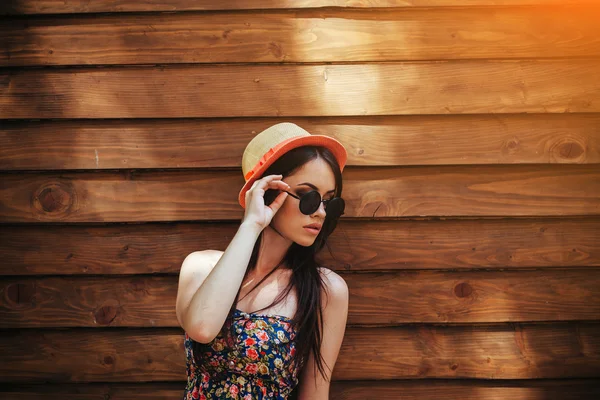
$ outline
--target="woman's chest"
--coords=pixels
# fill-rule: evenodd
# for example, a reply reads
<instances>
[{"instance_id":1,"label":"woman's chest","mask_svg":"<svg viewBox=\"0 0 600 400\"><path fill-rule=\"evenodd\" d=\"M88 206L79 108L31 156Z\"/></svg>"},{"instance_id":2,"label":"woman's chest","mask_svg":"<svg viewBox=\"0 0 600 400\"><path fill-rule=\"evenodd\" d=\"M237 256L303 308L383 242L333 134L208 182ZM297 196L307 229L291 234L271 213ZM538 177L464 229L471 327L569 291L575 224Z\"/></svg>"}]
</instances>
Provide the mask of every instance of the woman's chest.
<instances>
[{"instance_id":1,"label":"woman's chest","mask_svg":"<svg viewBox=\"0 0 600 400\"><path fill-rule=\"evenodd\" d=\"M233 373L269 379L276 377L295 375L292 360L296 351L295 337L296 333L293 328L291 320L282 316L249 314L236 310L231 327L226 325L221 333L211 342L207 344L195 344L195 358L202 368L208 371L220 374L225 373Z\"/></svg>"},{"instance_id":2,"label":"woman's chest","mask_svg":"<svg viewBox=\"0 0 600 400\"><path fill-rule=\"evenodd\" d=\"M288 285L290 285L291 274L283 274L276 279L261 283L259 286L253 289L252 284L252 280L242 284L236 305L236 309L251 313L260 311L261 314L284 316L289 318L293 318L298 307L296 290Z\"/></svg>"}]
</instances>

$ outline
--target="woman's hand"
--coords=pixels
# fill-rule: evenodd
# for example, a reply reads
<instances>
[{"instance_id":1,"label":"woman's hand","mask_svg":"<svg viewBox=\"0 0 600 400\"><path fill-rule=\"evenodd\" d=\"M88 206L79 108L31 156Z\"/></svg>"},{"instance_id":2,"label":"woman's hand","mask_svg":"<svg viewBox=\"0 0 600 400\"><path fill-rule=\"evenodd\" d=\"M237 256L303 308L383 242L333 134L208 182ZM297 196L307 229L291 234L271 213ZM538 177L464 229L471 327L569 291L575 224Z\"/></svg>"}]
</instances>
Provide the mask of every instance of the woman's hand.
<instances>
[{"instance_id":1,"label":"woman's hand","mask_svg":"<svg viewBox=\"0 0 600 400\"><path fill-rule=\"evenodd\" d=\"M269 225L274 215L279 209L288 195L285 191L291 187L288 184L282 181L282 175L268 175L254 182L250 189L245 193L245 214L242 223L256 224L261 230ZM265 206L264 195L267 189L283 190L269 206Z\"/></svg>"}]
</instances>

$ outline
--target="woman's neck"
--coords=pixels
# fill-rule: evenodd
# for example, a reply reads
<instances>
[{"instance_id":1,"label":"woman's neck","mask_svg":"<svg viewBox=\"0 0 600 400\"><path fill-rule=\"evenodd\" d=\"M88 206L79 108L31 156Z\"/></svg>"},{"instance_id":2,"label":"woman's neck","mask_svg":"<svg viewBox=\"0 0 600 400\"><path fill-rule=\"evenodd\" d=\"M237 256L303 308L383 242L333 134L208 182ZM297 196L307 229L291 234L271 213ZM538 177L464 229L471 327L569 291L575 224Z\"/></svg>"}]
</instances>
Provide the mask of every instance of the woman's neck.
<instances>
[{"instance_id":1,"label":"woman's neck","mask_svg":"<svg viewBox=\"0 0 600 400\"><path fill-rule=\"evenodd\" d=\"M292 241L284 237L275 229L269 225L263 231L262 239L259 248L258 258L256 263L255 272L260 276L266 275L274 269L283 259L292 243ZM280 268L285 268L285 265L281 265Z\"/></svg>"}]
</instances>

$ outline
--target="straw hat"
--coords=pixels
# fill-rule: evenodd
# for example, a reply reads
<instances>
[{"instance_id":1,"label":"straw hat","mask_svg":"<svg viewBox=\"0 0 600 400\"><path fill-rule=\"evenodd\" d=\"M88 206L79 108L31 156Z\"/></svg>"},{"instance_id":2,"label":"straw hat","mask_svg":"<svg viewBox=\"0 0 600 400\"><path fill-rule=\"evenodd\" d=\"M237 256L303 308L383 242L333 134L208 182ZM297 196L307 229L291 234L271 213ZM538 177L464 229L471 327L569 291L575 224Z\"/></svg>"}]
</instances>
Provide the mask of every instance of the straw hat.
<instances>
[{"instance_id":1,"label":"straw hat","mask_svg":"<svg viewBox=\"0 0 600 400\"><path fill-rule=\"evenodd\" d=\"M243 154L242 161L242 171L246 182L240 192L238 200L240 205L245 209L245 195L255 181L260 178L266 169L285 153L295 148L308 145L322 146L330 150L338 161L342 172L347 160L347 153L343 145L338 141L330 137L321 135L313 135L308 132L297 125L289 122L284 122L272 126L257 134L248 144Z\"/></svg>"}]
</instances>

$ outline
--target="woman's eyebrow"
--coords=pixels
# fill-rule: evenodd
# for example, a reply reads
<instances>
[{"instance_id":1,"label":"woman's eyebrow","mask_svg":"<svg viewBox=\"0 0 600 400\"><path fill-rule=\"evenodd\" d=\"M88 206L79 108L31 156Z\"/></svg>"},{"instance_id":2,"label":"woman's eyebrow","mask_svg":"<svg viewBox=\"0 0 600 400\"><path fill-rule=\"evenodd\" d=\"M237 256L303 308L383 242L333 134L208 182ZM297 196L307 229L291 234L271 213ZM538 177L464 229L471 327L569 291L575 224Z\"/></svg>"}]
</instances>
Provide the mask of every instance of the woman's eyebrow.
<instances>
[{"instance_id":1,"label":"woman's eyebrow","mask_svg":"<svg viewBox=\"0 0 600 400\"><path fill-rule=\"evenodd\" d=\"M319 191L319 188L312 184L308 182L304 182L297 185L297 186L304 185L308 186L315 190ZM330 191L326 192L327 193L335 192L335 189L332 190L328 190Z\"/></svg>"}]
</instances>

